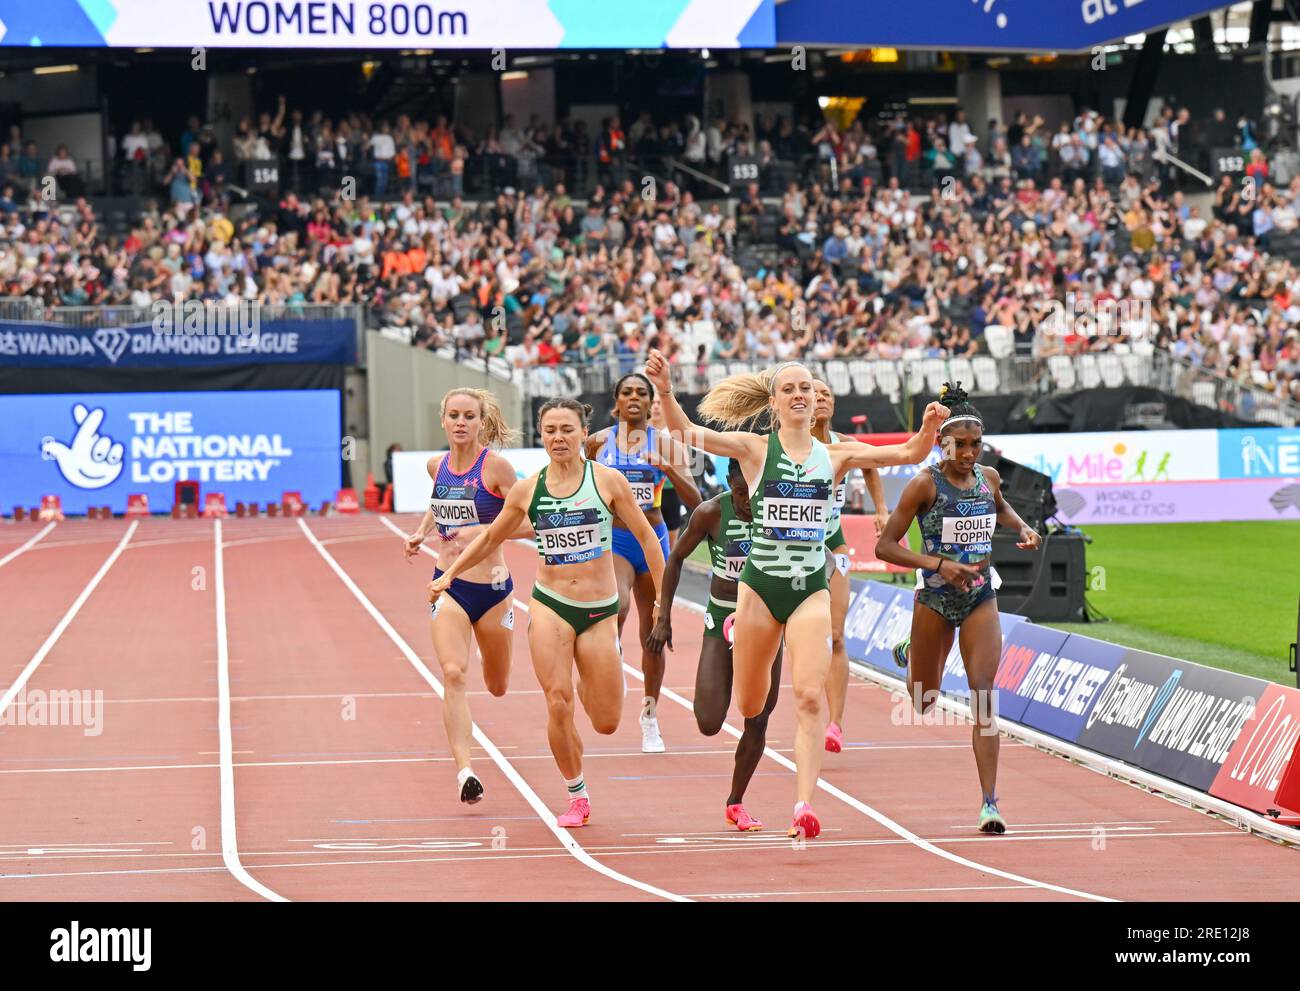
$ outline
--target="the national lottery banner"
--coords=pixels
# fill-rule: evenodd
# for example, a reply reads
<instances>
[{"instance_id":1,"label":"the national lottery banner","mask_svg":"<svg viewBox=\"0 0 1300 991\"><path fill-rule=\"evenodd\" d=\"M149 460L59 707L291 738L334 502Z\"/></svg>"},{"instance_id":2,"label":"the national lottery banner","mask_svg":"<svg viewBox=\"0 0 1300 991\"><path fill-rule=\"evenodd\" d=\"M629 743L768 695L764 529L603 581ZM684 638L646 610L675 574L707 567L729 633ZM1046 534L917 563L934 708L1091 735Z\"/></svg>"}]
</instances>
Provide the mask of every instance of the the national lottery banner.
<instances>
[{"instance_id":1,"label":"the national lottery banner","mask_svg":"<svg viewBox=\"0 0 1300 991\"><path fill-rule=\"evenodd\" d=\"M110 506L116 512L125 512L129 494L145 494L154 511L164 511L173 504L177 481L197 481L201 492L223 492L228 503L279 501L283 490L299 490L308 505L334 499L341 477L340 397L337 390L22 395L0 397L0 506L36 506L43 495L59 495L65 513L84 513L89 506Z\"/></svg>"},{"instance_id":2,"label":"the national lottery banner","mask_svg":"<svg viewBox=\"0 0 1300 991\"><path fill-rule=\"evenodd\" d=\"M43 0L0 0L0 44L25 46L302 48L347 49L396 48L474 49L771 47L775 42L774 0L654 0L622 5L603 0L425 0Z\"/></svg>"}]
</instances>

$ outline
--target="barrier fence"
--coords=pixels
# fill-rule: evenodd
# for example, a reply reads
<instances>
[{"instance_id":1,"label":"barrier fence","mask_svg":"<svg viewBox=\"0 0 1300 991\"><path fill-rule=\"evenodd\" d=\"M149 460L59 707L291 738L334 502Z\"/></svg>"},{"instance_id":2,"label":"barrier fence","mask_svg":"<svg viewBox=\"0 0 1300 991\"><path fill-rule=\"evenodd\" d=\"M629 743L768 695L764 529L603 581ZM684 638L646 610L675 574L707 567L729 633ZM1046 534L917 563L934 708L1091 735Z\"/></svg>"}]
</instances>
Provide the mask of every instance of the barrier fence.
<instances>
[{"instance_id":1,"label":"barrier fence","mask_svg":"<svg viewBox=\"0 0 1300 991\"><path fill-rule=\"evenodd\" d=\"M1260 386L1241 384L1162 351L1117 350L1109 352L1039 357L1025 355L884 359L803 359L815 377L823 379L837 395L882 396L895 403L917 394L936 395L945 381L962 381L974 394L1042 396L1085 389L1134 387L1151 388L1247 421L1294 427L1300 420L1300 404L1279 397ZM608 392L620 377L642 366L639 355L619 355L603 361L517 368L504 359L459 358L468 362L480 361L498 377L521 380L527 396L577 396ZM775 363L772 359L680 362L672 367L675 390L688 395L701 395L730 375L762 371ZM448 348L447 357L455 357L455 349Z\"/></svg>"},{"instance_id":2,"label":"barrier fence","mask_svg":"<svg viewBox=\"0 0 1300 991\"><path fill-rule=\"evenodd\" d=\"M1000 721L1037 731L1050 738L1090 752L1114 766L1138 769L1277 821L1300 825L1300 764L1292 759L1300 732L1300 690L1158 654L1127 648L1089 637L1038 625L1022 617L1003 613L1002 654L994 684L994 710ZM909 634L913 591L883 582L853 579L845 629L845 643L851 659L890 678L906 678L892 659L892 646ZM957 641L946 660L940 690L948 698L966 701L971 696Z\"/></svg>"}]
</instances>

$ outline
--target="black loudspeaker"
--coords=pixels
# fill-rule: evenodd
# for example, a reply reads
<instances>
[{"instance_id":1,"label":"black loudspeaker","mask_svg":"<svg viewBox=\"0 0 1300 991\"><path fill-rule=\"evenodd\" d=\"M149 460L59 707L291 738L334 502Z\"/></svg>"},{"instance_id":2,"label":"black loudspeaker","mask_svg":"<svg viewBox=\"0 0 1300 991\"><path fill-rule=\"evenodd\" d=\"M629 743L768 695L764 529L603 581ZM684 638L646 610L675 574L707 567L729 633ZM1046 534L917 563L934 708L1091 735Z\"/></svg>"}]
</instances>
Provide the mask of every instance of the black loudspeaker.
<instances>
[{"instance_id":1,"label":"black loudspeaker","mask_svg":"<svg viewBox=\"0 0 1300 991\"><path fill-rule=\"evenodd\" d=\"M1017 548L1018 535L1004 532L994 532L992 561L1002 581L997 593L999 610L1023 615L1034 621L1070 622L1087 620L1084 596L1087 578L1084 535L1077 533L1056 533L1044 538L1042 546L1036 552Z\"/></svg>"},{"instance_id":2,"label":"black loudspeaker","mask_svg":"<svg viewBox=\"0 0 1300 991\"><path fill-rule=\"evenodd\" d=\"M1056 514L1057 508L1050 477L1001 456L997 450L985 444L978 462L982 465L992 467L997 471L1001 479L1003 497L1028 524L1041 533L1045 530L1045 522Z\"/></svg>"}]
</instances>

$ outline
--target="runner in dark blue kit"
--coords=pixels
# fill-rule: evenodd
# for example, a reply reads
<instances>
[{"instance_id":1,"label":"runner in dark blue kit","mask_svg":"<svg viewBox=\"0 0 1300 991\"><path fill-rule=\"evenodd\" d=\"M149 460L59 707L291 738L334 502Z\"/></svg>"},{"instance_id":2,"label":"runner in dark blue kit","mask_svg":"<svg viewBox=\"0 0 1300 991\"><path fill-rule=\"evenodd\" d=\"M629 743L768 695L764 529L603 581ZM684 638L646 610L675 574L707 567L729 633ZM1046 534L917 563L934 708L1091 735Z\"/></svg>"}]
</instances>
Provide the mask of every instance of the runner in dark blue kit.
<instances>
[{"instance_id":1,"label":"runner in dark blue kit","mask_svg":"<svg viewBox=\"0 0 1300 991\"><path fill-rule=\"evenodd\" d=\"M975 722L971 737L983 798L978 824L981 832L1002 833L1007 827L997 805L996 789L999 743L992 685L1001 655L1001 631L996 601L996 576L991 569L993 531L998 524L1019 531L1021 549L1037 549L1041 538L1003 499L998 472L977 462L982 450L983 421L958 382L956 388L946 384L939 400L951 412L938 431L943 460L922 470L908 483L877 544L876 553L880 560L920 570L910 638L893 648L899 666L909 666L908 690L917 712L928 712L937 700L945 660L959 631L961 653L971 691L971 707ZM924 546L919 554L900 545L914 519L919 521Z\"/></svg>"},{"instance_id":2,"label":"runner in dark blue kit","mask_svg":"<svg viewBox=\"0 0 1300 991\"><path fill-rule=\"evenodd\" d=\"M665 482L672 480L681 500L692 510L701 500L687 465L687 451L649 424L655 389L643 374L631 373L617 381L614 391L616 424L589 437L585 446L586 457L621 472L632 486L640 509L658 536L664 561L670 552L669 531L662 510ZM640 716L643 753L659 753L665 750L657 719L657 703L664 675L664 654L646 646L651 630L656 595L646 556L626 521L614 519L612 548L619 591L619 636L635 599L639 621L638 640L643 644L641 662L645 687Z\"/></svg>"},{"instance_id":3,"label":"runner in dark blue kit","mask_svg":"<svg viewBox=\"0 0 1300 991\"><path fill-rule=\"evenodd\" d=\"M485 390L458 388L446 393L442 402L442 426L449 440L449 453L430 458L427 469L433 483L428 511L418 527L407 539L405 552L409 562L435 528L437 533L435 578L444 573L479 532L496 519L517 476L510 464L490 447L507 444L513 436L493 395ZM431 624L433 643L445 688L443 711L445 728L457 767L461 801L471 805L481 800L484 788L471 768L472 722L466 690L466 674L473 655L473 641L477 642L482 659L484 680L490 694L501 697L507 689L512 657L514 615L512 605L513 586L501 550L451 584L448 595L433 606Z\"/></svg>"}]
</instances>

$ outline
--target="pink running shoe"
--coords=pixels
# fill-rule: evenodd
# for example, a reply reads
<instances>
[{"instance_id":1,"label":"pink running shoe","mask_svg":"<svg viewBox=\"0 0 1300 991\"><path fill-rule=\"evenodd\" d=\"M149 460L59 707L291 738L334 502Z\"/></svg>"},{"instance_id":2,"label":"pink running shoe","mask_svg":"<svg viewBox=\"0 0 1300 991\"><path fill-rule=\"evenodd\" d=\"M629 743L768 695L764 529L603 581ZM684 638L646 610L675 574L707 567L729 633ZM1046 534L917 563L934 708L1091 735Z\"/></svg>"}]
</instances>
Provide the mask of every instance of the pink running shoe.
<instances>
[{"instance_id":1,"label":"pink running shoe","mask_svg":"<svg viewBox=\"0 0 1300 991\"><path fill-rule=\"evenodd\" d=\"M726 806L726 818L729 823L736 826L739 831L759 831L763 829L762 822L751 816L742 803Z\"/></svg>"},{"instance_id":2,"label":"pink running shoe","mask_svg":"<svg viewBox=\"0 0 1300 991\"><path fill-rule=\"evenodd\" d=\"M556 824L564 828L575 828L584 826L588 823L591 811L589 800L585 798L577 798L571 800L568 810L563 814L557 817Z\"/></svg>"},{"instance_id":3,"label":"pink running shoe","mask_svg":"<svg viewBox=\"0 0 1300 991\"><path fill-rule=\"evenodd\" d=\"M796 805L792 827L787 834L792 838L801 837L805 839L811 839L819 835L821 829L819 819L810 804L801 802Z\"/></svg>"},{"instance_id":4,"label":"pink running shoe","mask_svg":"<svg viewBox=\"0 0 1300 991\"><path fill-rule=\"evenodd\" d=\"M828 724L825 736L825 749L832 753L840 753L843 747L842 730L838 725L832 722Z\"/></svg>"}]
</instances>

